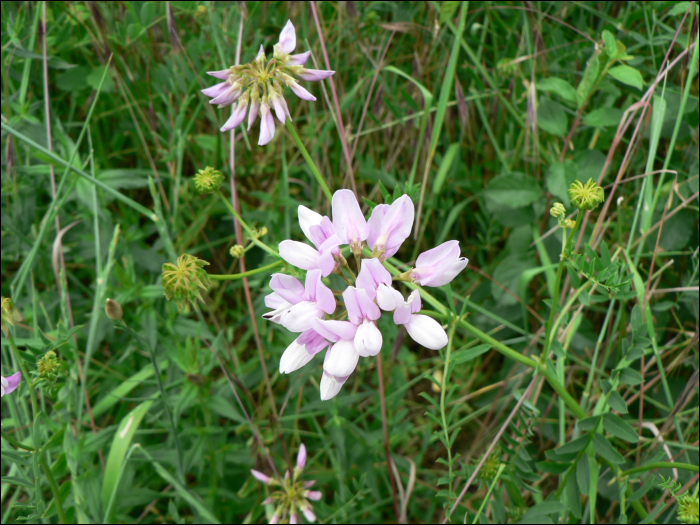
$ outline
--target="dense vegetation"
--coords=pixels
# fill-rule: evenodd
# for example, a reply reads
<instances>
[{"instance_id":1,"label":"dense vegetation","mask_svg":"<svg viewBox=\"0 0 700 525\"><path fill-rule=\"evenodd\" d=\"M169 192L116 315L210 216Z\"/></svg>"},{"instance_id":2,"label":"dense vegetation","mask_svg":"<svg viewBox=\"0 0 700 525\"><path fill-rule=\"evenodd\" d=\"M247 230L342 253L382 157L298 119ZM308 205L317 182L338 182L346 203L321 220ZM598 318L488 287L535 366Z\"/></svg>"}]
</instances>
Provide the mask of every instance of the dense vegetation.
<instances>
[{"instance_id":1,"label":"dense vegetation","mask_svg":"<svg viewBox=\"0 0 700 525\"><path fill-rule=\"evenodd\" d=\"M2 2L2 375L23 374L16 390L2 382L2 522L266 522L276 517L269 476L304 467L299 480L314 480L313 512L321 523L396 522L565 523L698 522L698 11L697 2ZM384 343L378 357L364 357L333 399L320 400L321 356L288 375L279 373L281 355L297 336L263 318L272 273L306 274L279 258L280 241L305 241L298 219L299 204L330 217L332 192L353 190L367 218L375 207L408 195L415 208L414 229L385 267L394 275L408 271L421 252L455 239L470 264L447 285L425 289L411 282L394 284L404 295L421 288L423 314L438 321L450 337L446 347L428 350L385 314L377 321ZM300 81L316 102L283 91L294 124L279 124L269 144L257 146L260 122L221 133L231 108L217 109L201 91L217 82L205 73L253 61L262 43L269 59L288 19L296 29L296 53L311 52L307 67L336 73L318 82ZM345 286L339 274L323 278L332 290ZM201 194L199 186L224 182L219 191ZM342 249L353 271L358 269L348 248Z\"/></svg>"}]
</instances>

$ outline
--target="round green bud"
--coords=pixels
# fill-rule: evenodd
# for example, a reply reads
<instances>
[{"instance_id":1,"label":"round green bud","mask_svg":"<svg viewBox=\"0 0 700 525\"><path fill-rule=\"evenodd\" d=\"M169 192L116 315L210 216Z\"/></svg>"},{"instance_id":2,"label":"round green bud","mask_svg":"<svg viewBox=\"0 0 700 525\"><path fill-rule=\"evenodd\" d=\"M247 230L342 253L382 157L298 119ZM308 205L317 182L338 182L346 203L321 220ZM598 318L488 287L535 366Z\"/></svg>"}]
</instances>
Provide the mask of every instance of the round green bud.
<instances>
[{"instance_id":1,"label":"round green bud","mask_svg":"<svg viewBox=\"0 0 700 525\"><path fill-rule=\"evenodd\" d=\"M224 177L221 172L211 167L207 167L204 169L199 169L194 178L194 185L199 193L210 193L218 190L224 181Z\"/></svg>"},{"instance_id":2,"label":"round green bud","mask_svg":"<svg viewBox=\"0 0 700 525\"><path fill-rule=\"evenodd\" d=\"M235 244L237 245L232 246L230 250L230 254L232 257L237 258L242 257L245 253L245 248L241 245Z\"/></svg>"},{"instance_id":3,"label":"round green bud","mask_svg":"<svg viewBox=\"0 0 700 525\"><path fill-rule=\"evenodd\" d=\"M590 179L584 184L579 181L572 183L567 193L573 206L579 209L592 210L598 207L600 203L604 202L605 197L603 189L591 179Z\"/></svg>"}]
</instances>

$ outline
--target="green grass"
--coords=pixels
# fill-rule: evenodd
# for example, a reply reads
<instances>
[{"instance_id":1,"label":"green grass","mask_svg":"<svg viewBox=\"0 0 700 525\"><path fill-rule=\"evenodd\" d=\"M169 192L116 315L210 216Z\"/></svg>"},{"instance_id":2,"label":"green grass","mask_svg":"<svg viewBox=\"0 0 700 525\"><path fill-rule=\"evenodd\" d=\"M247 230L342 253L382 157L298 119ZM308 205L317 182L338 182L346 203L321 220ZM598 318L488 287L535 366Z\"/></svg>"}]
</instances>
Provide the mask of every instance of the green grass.
<instances>
[{"instance_id":1,"label":"green grass","mask_svg":"<svg viewBox=\"0 0 700 525\"><path fill-rule=\"evenodd\" d=\"M268 522L275 506L261 504L271 491L249 473L292 470L300 442L309 450L303 479L314 479L323 496L313 507L320 522L581 523L676 522L676 496L698 491L698 90L697 5L684 2L427 2L317 2L318 26L310 3L139 2L55 3L2 3L2 297L12 298L23 319L1 337L3 377L25 367L22 387L2 400L2 522ZM448 347L434 352L419 346L385 315L378 324L384 339L381 361L366 357L333 400L320 401L321 357L288 376L278 373L280 356L295 336L262 318L272 272L304 275L276 255L279 241L304 239L296 215L300 204L330 216L329 194L355 186L363 210L407 192L417 208L415 230L387 266L394 276L408 269L419 253L456 238L470 264L448 287L420 289L424 312L441 322L451 337ZM231 110L212 107L200 90L215 83L205 72L223 68L253 60L261 43L269 54L288 18L297 29L297 52L313 51L308 66L326 70L325 46L334 82L300 82L318 98L309 103L285 93L295 125L279 125L272 143L257 147L259 125L236 129L232 172L230 133L218 132ZM160 269L186 252L206 261L213 282L198 309L181 310L164 296ZM591 178L605 188L605 203L577 217L566 192L572 182ZM571 238L571 255L561 262L562 231L548 209L560 201L580 227ZM208 165L224 173L223 197L196 194L192 178ZM57 378L37 373L37 364L50 349L59 356ZM103 307L108 296L123 305L126 327L107 318ZM235 243L245 246L244 261L228 253Z\"/></svg>"}]
</instances>

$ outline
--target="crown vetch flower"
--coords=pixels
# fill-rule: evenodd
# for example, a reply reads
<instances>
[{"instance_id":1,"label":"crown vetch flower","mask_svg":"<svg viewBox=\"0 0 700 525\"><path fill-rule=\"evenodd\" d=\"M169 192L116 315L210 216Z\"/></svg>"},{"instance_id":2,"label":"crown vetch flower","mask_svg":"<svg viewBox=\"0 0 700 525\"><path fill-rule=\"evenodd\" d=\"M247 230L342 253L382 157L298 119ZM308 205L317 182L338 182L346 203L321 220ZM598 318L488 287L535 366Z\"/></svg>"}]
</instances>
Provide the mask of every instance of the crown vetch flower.
<instances>
[{"instance_id":1,"label":"crown vetch flower","mask_svg":"<svg viewBox=\"0 0 700 525\"><path fill-rule=\"evenodd\" d=\"M410 338L429 349L438 350L448 344L448 336L440 324L428 315L420 314L421 302L418 290L413 291L406 300L400 292L392 287L392 278L383 261L397 252L410 233L415 209L409 197L404 195L389 205L376 205L368 223L363 215L354 194L348 190L338 190L332 197L332 220L303 206L298 207L299 223L304 234L316 248L301 242L286 240L279 244L280 256L289 263L308 271L306 288L294 277L274 273L270 285L273 291L264 300L271 310L262 317L301 334L283 353L280 363L280 373L290 373L309 363L317 353L326 350L320 384L321 400L327 400L337 395L358 364L360 357L376 356L381 350L384 338L377 324L383 311L392 312L394 323L405 326ZM458 241L449 241L418 256L416 267L394 278L427 286L441 286L451 281L469 262L461 256ZM334 293L342 298L345 311L331 319L324 318L335 311L335 296L320 280L333 272L342 275L349 284L344 291ZM344 271L355 277L340 249L341 245L349 245L358 262L359 270L353 286ZM373 249L372 258L361 259L362 252L367 243ZM308 288L312 282L315 292Z\"/></svg>"},{"instance_id":2,"label":"crown vetch flower","mask_svg":"<svg viewBox=\"0 0 700 525\"><path fill-rule=\"evenodd\" d=\"M0 397L3 397L7 394L9 394L16 390L19 385L21 381L21 372L17 372L9 377L0 376Z\"/></svg>"},{"instance_id":3,"label":"crown vetch flower","mask_svg":"<svg viewBox=\"0 0 700 525\"><path fill-rule=\"evenodd\" d=\"M287 470L283 479L277 479L266 475L256 470L251 469L251 474L258 480L271 487L280 487L261 503L266 504L276 504L276 509L269 523L278 523L287 520L291 523L298 523L300 510L308 522L314 522L316 518L310 501L319 501L322 497L322 493L318 491L307 490L315 484L315 480L303 481L299 479L306 465L307 453L305 445L302 443L300 447L292 474Z\"/></svg>"},{"instance_id":4,"label":"crown vetch flower","mask_svg":"<svg viewBox=\"0 0 700 525\"><path fill-rule=\"evenodd\" d=\"M222 70L207 72L211 76L224 81L201 91L211 99L209 103L224 107L238 102L227 122L221 128L222 132L232 130L243 122L248 111L248 130L260 114L261 120L260 134L258 144L265 145L271 141L275 133L275 125L271 109L283 124L288 117L291 121L290 112L283 94L285 86L290 88L298 97L312 102L317 99L297 82L296 78L308 81L320 81L334 74L333 71L307 69L303 67L310 55L310 51L301 54L291 55L296 46L296 31L290 19L281 32L278 43L274 45L273 57L267 60L262 44L255 59L247 64L232 67Z\"/></svg>"},{"instance_id":5,"label":"crown vetch flower","mask_svg":"<svg viewBox=\"0 0 700 525\"><path fill-rule=\"evenodd\" d=\"M283 274L273 274L270 285L274 292L266 297L266 305L275 309L271 312L264 314L264 318L280 324L292 332L304 332L312 328L311 320L334 312L336 307L335 299L332 292L321 280L321 270L312 270L307 273L305 284L303 287L297 278Z\"/></svg>"},{"instance_id":6,"label":"crown vetch flower","mask_svg":"<svg viewBox=\"0 0 700 525\"><path fill-rule=\"evenodd\" d=\"M419 255L415 264L415 268L406 273L412 282L425 286L435 287L442 286L452 281L468 264L468 259L460 256L459 241L454 240L447 241L440 245Z\"/></svg>"}]
</instances>

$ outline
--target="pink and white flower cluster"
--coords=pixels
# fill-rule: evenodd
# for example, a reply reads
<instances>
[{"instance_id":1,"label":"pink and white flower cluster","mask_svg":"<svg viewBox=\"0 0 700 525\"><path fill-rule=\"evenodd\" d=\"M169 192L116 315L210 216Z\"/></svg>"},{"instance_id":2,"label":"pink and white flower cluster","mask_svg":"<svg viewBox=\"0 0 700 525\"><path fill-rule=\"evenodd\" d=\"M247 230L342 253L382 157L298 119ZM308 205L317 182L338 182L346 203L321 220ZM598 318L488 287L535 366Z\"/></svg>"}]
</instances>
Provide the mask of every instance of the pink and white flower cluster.
<instances>
[{"instance_id":1,"label":"pink and white flower cluster","mask_svg":"<svg viewBox=\"0 0 700 525\"><path fill-rule=\"evenodd\" d=\"M265 504L275 504L276 508L270 521L271 525L288 520L290 524L298 523L300 511L309 523L316 521L316 517L312 509L310 501L319 501L323 494L319 491L308 490L315 484L315 480L303 481L298 480L306 464L307 455L306 446L302 442L297 456L296 465L292 475L287 469L283 480L268 476L261 472L251 469L252 475L259 481L271 487L280 487L262 502Z\"/></svg>"},{"instance_id":2,"label":"pink and white flower cluster","mask_svg":"<svg viewBox=\"0 0 700 525\"><path fill-rule=\"evenodd\" d=\"M230 117L221 129L222 133L232 129L243 123L248 112L248 131L260 113L261 121L260 132L258 145L265 145L271 141L275 133L275 125L272 113L273 109L279 121L284 124L286 118L292 119L283 93L286 85L299 97L310 102L317 99L297 82L297 78L308 81L320 81L334 74L334 71L306 69L304 65L312 52L291 55L296 46L296 32L290 19L280 34L279 41L274 47L273 57L268 61L262 45L256 58L248 64L233 66L228 69L208 72L209 75L224 81L202 91L206 96L211 97L210 104L216 104L220 108L238 102Z\"/></svg>"},{"instance_id":3,"label":"pink and white flower cluster","mask_svg":"<svg viewBox=\"0 0 700 525\"><path fill-rule=\"evenodd\" d=\"M334 397L357 366L360 357L376 356L382 348L383 336L376 324L383 312L392 314L394 323L404 326L413 340L429 349L436 350L446 346L449 338L441 325L432 318L420 313L421 303L419 291L415 290L406 298L393 287L391 274L384 266L384 261L395 254L411 232L415 210L410 198L405 194L390 205L378 204L366 220L353 193L348 190L338 190L332 198L332 219L299 205L299 219L302 231L315 247L301 242L286 240L279 244L279 255L288 263L307 271L304 285L294 277L283 274L273 274L270 284L273 292L264 299L271 311L262 316L300 335L283 353L280 363L280 373L290 373L309 363L317 353L326 350L320 387L322 401ZM441 286L448 283L467 266L469 260L460 256L459 242L453 239L419 255L413 268L398 278L424 286ZM349 285L342 293L333 291L321 280L332 273L343 276ZM346 275L355 276L341 252L342 245L348 245L360 267L353 286ZM345 311L337 312L336 294L342 298ZM361 258L364 245L373 250L370 258Z\"/></svg>"}]
</instances>

